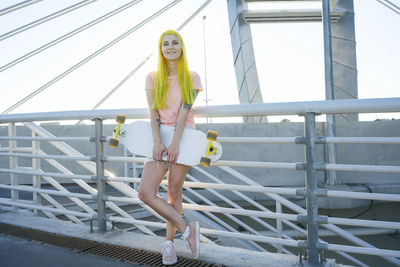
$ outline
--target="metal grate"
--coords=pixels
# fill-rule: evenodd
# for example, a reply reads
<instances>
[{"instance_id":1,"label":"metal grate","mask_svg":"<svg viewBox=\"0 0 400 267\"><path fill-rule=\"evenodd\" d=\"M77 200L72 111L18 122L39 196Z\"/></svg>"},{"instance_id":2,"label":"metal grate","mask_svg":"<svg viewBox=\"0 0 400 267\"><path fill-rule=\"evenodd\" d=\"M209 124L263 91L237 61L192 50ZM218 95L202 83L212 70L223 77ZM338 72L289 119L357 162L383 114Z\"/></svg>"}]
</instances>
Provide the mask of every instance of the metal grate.
<instances>
[{"instance_id":1,"label":"metal grate","mask_svg":"<svg viewBox=\"0 0 400 267\"><path fill-rule=\"evenodd\" d=\"M60 247L78 251L78 253L83 253L101 256L111 258L117 260L129 262L146 266L163 266L161 254L119 246L106 244L88 240L78 238L63 236L38 230L34 230L11 225L0 223L0 233L2 233L18 237L29 240L33 240L46 243ZM224 267L221 265L178 257L178 262L173 266L190 267Z\"/></svg>"},{"instance_id":2,"label":"metal grate","mask_svg":"<svg viewBox=\"0 0 400 267\"><path fill-rule=\"evenodd\" d=\"M111 258L122 261L126 261L138 264L142 264L146 266L163 266L161 254L152 252L112 245L100 243L96 246L79 252L81 253L85 253L108 257ZM222 267L222 265L218 265L211 263L204 262L178 257L178 262L173 266L192 267Z\"/></svg>"}]
</instances>

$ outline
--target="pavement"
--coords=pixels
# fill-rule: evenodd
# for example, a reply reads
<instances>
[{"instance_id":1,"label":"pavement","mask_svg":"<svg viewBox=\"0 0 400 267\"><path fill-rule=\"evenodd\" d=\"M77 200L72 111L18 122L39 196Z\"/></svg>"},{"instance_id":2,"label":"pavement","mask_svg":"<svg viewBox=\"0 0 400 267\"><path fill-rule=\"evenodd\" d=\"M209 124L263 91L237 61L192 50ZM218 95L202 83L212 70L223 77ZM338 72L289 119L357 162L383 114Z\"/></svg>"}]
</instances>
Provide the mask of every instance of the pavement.
<instances>
[{"instance_id":1,"label":"pavement","mask_svg":"<svg viewBox=\"0 0 400 267\"><path fill-rule=\"evenodd\" d=\"M4 234L0 234L0 266L5 267L23 267L27 266L32 267L72 267L70 266L79 267L93 266L100 267L112 266L115 267L134 267L145 266L120 261L105 257L81 253L77 251L63 248L39 242L27 240Z\"/></svg>"}]
</instances>

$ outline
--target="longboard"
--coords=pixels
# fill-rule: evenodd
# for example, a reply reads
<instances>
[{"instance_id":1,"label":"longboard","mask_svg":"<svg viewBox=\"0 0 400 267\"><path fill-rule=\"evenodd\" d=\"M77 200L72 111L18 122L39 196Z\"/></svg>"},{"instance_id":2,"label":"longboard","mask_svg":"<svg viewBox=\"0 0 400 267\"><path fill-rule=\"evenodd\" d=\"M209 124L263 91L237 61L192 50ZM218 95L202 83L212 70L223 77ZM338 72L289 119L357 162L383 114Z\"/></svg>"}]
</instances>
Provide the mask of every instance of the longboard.
<instances>
[{"instance_id":1,"label":"longboard","mask_svg":"<svg viewBox=\"0 0 400 267\"><path fill-rule=\"evenodd\" d=\"M219 160L222 155L222 147L216 140L217 136L217 132L213 131L208 131L208 135L199 130L186 127L183 132L180 142L178 158L176 163L191 166L195 166L200 164L207 167L213 162ZM138 121L128 124L124 124L125 120L125 116L119 115L117 118L118 125L114 132L114 138L110 140L110 146L117 147L119 142L127 148L131 153L147 157L152 158L154 145L151 126L150 122L144 121ZM175 128L171 126L160 125L160 134L163 145L167 148L171 142L174 135ZM163 161L167 161L167 156L163 156Z\"/></svg>"}]
</instances>

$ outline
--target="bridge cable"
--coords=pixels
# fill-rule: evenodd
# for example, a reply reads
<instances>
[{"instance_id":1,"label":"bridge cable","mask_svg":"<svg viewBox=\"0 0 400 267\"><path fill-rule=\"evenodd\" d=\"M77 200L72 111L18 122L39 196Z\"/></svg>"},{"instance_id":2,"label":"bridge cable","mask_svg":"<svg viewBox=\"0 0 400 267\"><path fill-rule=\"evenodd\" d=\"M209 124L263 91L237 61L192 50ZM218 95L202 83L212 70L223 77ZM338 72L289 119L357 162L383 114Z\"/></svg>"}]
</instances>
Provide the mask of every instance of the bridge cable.
<instances>
[{"instance_id":1,"label":"bridge cable","mask_svg":"<svg viewBox=\"0 0 400 267\"><path fill-rule=\"evenodd\" d=\"M17 10L28 6L41 1L43 0L27 0L8 7L0 10L0 16L5 15L5 14L13 12Z\"/></svg>"},{"instance_id":2,"label":"bridge cable","mask_svg":"<svg viewBox=\"0 0 400 267\"><path fill-rule=\"evenodd\" d=\"M400 7L395 4L392 2L388 0L376 0L380 3L386 7L390 9L396 13L400 15Z\"/></svg>"},{"instance_id":3,"label":"bridge cable","mask_svg":"<svg viewBox=\"0 0 400 267\"><path fill-rule=\"evenodd\" d=\"M70 6L57 11L51 14L34 21L27 24L14 29L4 34L0 35L0 41L2 41L13 36L44 23L61 16L66 14L74 10L92 3L99 0L85 0Z\"/></svg>"},{"instance_id":4,"label":"bridge cable","mask_svg":"<svg viewBox=\"0 0 400 267\"><path fill-rule=\"evenodd\" d=\"M50 42L36 49L31 51L24 55L0 67L0 72L1 72L39 53L65 40L91 27L128 8L135 4L136 4L143 0L134 0L104 15L99 17L84 25L75 29L72 31L62 36L57 38Z\"/></svg>"}]
</instances>

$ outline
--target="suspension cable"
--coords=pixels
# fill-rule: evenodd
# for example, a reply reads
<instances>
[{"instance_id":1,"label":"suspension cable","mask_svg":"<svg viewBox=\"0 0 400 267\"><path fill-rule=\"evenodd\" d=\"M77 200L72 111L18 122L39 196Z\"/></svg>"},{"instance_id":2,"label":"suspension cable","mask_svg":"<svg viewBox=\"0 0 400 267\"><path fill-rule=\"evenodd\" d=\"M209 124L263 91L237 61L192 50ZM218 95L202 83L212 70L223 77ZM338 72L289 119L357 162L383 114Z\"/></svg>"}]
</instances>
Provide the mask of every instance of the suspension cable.
<instances>
[{"instance_id":1,"label":"suspension cable","mask_svg":"<svg viewBox=\"0 0 400 267\"><path fill-rule=\"evenodd\" d=\"M0 16L4 15L6 14L17 10L28 6L41 1L43 0L27 0L22 2L21 2L3 9L0 10Z\"/></svg>"},{"instance_id":2,"label":"suspension cable","mask_svg":"<svg viewBox=\"0 0 400 267\"><path fill-rule=\"evenodd\" d=\"M110 92L106 94L106 96L101 99L97 104L93 106L92 110L97 108L102 104L113 94L127 81L151 58L154 54L150 53L147 57L140 62L129 74L118 83L118 85L113 88ZM208 0L201 6L187 19L177 28L177 32L181 30L197 15L213 0ZM83 121L81 120L76 123L79 124Z\"/></svg>"},{"instance_id":3,"label":"suspension cable","mask_svg":"<svg viewBox=\"0 0 400 267\"><path fill-rule=\"evenodd\" d=\"M34 21L20 27L14 29L4 34L0 35L0 41L4 40L20 33L37 26L44 23L61 16L66 14L72 11L92 3L99 0L85 0L70 6L62 9L51 14Z\"/></svg>"},{"instance_id":4,"label":"suspension cable","mask_svg":"<svg viewBox=\"0 0 400 267\"><path fill-rule=\"evenodd\" d=\"M138 3L143 0L134 0L104 15L99 17L92 21L82 26L77 28L70 32L44 45L32 51L31 51L24 55L0 67L0 72L1 72L39 53L65 40L93 26L126 9Z\"/></svg>"},{"instance_id":5,"label":"suspension cable","mask_svg":"<svg viewBox=\"0 0 400 267\"><path fill-rule=\"evenodd\" d=\"M390 9L396 13L400 15L400 7L395 4L392 2L388 0L376 0L380 3Z\"/></svg>"},{"instance_id":6,"label":"suspension cable","mask_svg":"<svg viewBox=\"0 0 400 267\"><path fill-rule=\"evenodd\" d=\"M175 0L164 7L152 15L130 29L118 37L101 48L87 57L70 68L57 76L33 92L2 112L2 114L6 114L15 109L35 96L43 91L56 82L86 63L112 46L125 38L135 31L154 19L169 9L174 6L182 0Z\"/></svg>"}]
</instances>

